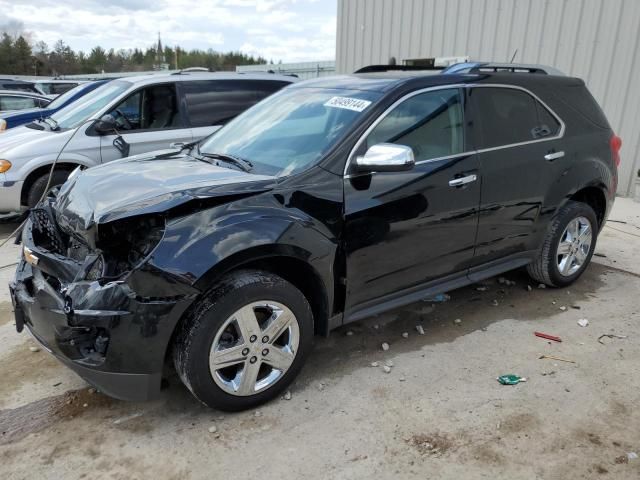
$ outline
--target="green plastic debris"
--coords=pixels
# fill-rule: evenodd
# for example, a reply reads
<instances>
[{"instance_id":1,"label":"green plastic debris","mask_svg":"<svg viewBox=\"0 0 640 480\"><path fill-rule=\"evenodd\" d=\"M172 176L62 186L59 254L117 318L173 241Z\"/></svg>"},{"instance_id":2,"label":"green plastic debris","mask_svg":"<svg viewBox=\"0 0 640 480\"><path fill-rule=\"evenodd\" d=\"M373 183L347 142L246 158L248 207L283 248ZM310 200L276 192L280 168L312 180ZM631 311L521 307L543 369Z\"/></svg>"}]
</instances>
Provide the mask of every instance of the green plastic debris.
<instances>
[{"instance_id":1,"label":"green plastic debris","mask_svg":"<svg viewBox=\"0 0 640 480\"><path fill-rule=\"evenodd\" d=\"M515 385L521 382L526 382L527 380L526 378L513 374L505 374L507 375L498 376L497 381L503 385Z\"/></svg>"}]
</instances>

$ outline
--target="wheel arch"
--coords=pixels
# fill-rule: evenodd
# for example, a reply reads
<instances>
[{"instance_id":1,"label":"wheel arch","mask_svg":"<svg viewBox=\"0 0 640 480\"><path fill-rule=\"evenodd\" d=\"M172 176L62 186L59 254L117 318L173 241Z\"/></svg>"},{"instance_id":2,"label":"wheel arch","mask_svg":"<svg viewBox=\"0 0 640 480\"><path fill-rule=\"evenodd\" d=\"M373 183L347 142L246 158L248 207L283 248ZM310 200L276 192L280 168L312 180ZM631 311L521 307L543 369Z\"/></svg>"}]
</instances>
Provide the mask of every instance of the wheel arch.
<instances>
[{"instance_id":1,"label":"wheel arch","mask_svg":"<svg viewBox=\"0 0 640 480\"><path fill-rule=\"evenodd\" d=\"M273 244L252 247L234 254L222 260L200 277L194 286L203 292L210 290L221 278L233 271L241 269L252 269L268 271L281 277L296 286L305 296L309 302L312 310L314 321L314 333L319 334L326 334L329 327L328 321L333 297L332 284L327 282L320 273L309 261L310 254L299 247L289 245Z\"/></svg>"},{"instance_id":2,"label":"wheel arch","mask_svg":"<svg viewBox=\"0 0 640 480\"><path fill-rule=\"evenodd\" d=\"M607 201L607 196L605 193L606 189L603 185L594 184L583 187L570 196L566 201L577 201L588 205L593 209L596 214L599 229L601 229L604 225L608 208Z\"/></svg>"},{"instance_id":3,"label":"wheel arch","mask_svg":"<svg viewBox=\"0 0 640 480\"><path fill-rule=\"evenodd\" d=\"M26 205L27 201L27 197L29 190L38 177L50 173L53 162L51 161L34 167L26 176L22 188L20 196L20 201L21 205ZM61 170L70 172L79 166L86 167L92 166L89 162L85 162L77 160L67 160L63 161L57 161L55 169L57 171Z\"/></svg>"}]
</instances>

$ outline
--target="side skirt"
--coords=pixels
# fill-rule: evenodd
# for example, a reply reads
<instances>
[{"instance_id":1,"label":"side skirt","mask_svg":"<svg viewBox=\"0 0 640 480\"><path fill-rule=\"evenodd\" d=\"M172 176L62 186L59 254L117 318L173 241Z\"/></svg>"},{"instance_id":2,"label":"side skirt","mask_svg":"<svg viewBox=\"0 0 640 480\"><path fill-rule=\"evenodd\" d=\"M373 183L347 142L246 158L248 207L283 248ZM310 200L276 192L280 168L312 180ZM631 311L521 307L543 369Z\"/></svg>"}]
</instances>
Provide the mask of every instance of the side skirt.
<instances>
[{"instance_id":1,"label":"side skirt","mask_svg":"<svg viewBox=\"0 0 640 480\"><path fill-rule=\"evenodd\" d=\"M343 324L349 323L373 316L429 298L456 289L472 284L508 271L527 265L535 258L537 250L519 253L474 267L466 271L450 275L433 281L396 292L355 306L345 311L343 319ZM335 328L332 324L330 328Z\"/></svg>"}]
</instances>

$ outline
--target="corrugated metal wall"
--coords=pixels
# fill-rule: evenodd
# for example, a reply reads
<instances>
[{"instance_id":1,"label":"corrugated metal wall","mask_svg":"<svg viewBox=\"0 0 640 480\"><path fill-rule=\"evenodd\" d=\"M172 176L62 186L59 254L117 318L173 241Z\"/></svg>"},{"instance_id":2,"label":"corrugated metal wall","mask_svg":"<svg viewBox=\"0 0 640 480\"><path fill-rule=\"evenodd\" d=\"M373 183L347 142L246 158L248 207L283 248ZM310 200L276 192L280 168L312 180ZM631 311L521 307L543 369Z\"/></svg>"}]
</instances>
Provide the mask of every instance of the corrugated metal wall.
<instances>
[{"instance_id":1,"label":"corrugated metal wall","mask_svg":"<svg viewBox=\"0 0 640 480\"><path fill-rule=\"evenodd\" d=\"M473 59L507 62L517 49L515 61L521 63L539 63L552 65L571 75L583 78L591 91L605 111L614 129L623 138L622 161L620 172L619 194L630 194L636 173L640 167L640 0L338 0L337 57L337 73L347 73L369 64L387 63L392 55L401 64L403 59L469 55Z\"/></svg>"}]
</instances>

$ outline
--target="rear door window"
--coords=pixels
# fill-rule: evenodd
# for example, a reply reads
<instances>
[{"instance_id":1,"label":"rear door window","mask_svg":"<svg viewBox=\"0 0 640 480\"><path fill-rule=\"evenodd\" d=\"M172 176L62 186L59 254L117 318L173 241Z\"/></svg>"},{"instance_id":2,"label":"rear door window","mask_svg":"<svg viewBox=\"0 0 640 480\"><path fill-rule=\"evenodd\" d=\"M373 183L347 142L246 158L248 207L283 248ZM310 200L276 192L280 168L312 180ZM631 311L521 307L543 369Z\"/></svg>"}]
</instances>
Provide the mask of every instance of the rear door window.
<instances>
[{"instance_id":1,"label":"rear door window","mask_svg":"<svg viewBox=\"0 0 640 480\"><path fill-rule=\"evenodd\" d=\"M288 83L272 81L231 80L207 80L203 81L195 81L181 82L181 87L186 103L187 113L191 126L196 127L223 125L262 99L286 85Z\"/></svg>"},{"instance_id":2,"label":"rear door window","mask_svg":"<svg viewBox=\"0 0 640 480\"><path fill-rule=\"evenodd\" d=\"M489 87L471 89L471 100L473 104L476 130L475 145L480 149L497 147L537 140L555 136L559 133L561 125L548 109L527 92L513 88Z\"/></svg>"}]
</instances>

